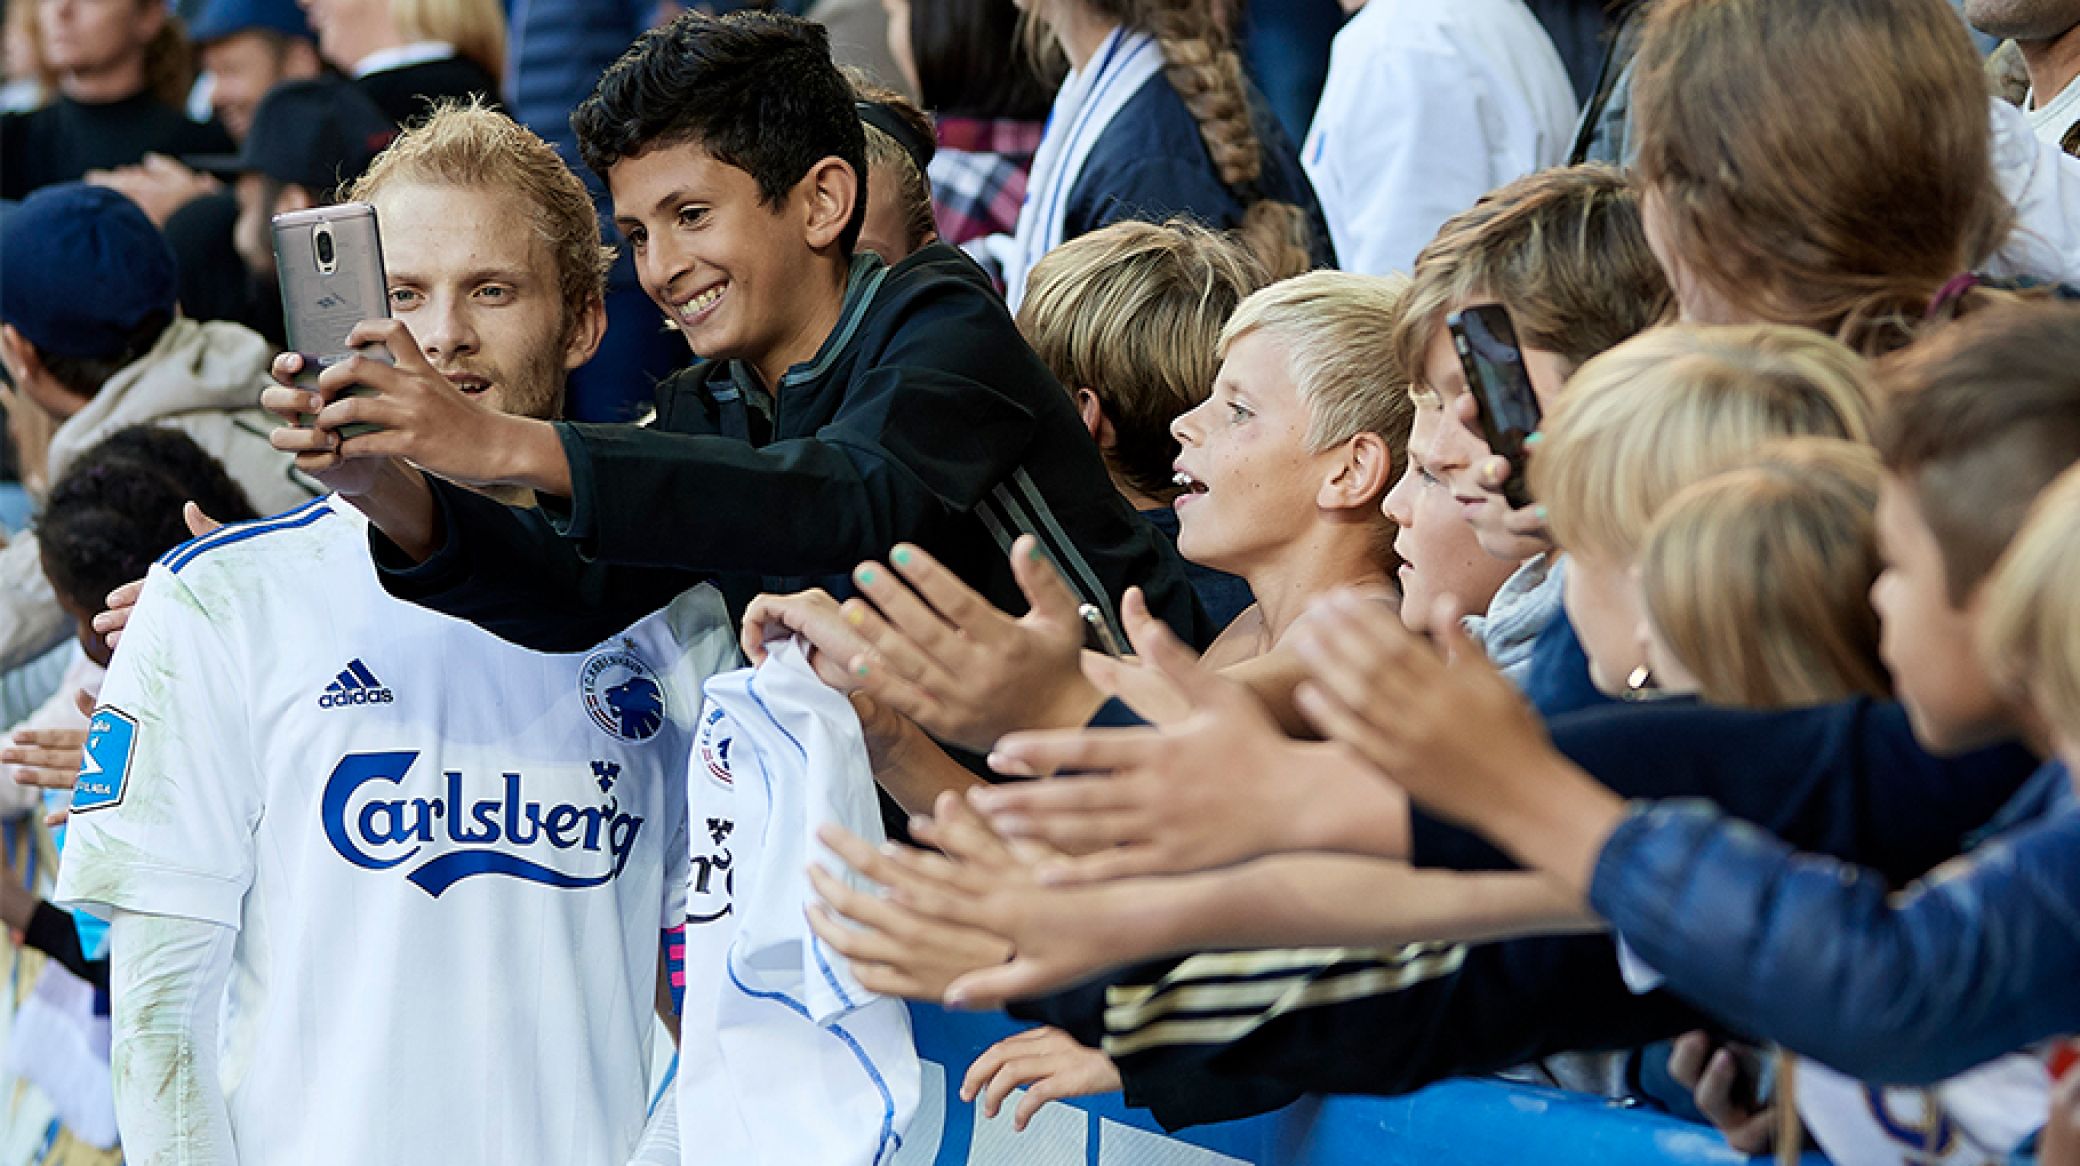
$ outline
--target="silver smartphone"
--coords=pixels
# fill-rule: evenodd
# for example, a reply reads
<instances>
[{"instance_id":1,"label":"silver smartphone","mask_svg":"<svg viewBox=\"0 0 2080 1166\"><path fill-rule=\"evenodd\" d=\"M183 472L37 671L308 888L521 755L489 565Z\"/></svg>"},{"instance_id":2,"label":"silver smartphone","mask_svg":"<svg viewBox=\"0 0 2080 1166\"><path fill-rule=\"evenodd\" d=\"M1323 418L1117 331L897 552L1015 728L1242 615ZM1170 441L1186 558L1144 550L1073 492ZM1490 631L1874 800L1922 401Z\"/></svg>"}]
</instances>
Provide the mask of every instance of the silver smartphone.
<instances>
[{"instance_id":1,"label":"silver smartphone","mask_svg":"<svg viewBox=\"0 0 2080 1166\"><path fill-rule=\"evenodd\" d=\"M315 391L318 372L357 353L347 345L348 336L360 321L388 316L388 289L383 267L376 211L372 205L352 202L276 215L272 220L273 246L289 347L306 358L297 383ZM390 353L379 345L364 345L358 354L391 364ZM374 431L378 426L354 424L341 427L342 436L351 437ZM356 387L350 395L373 391Z\"/></svg>"}]
</instances>

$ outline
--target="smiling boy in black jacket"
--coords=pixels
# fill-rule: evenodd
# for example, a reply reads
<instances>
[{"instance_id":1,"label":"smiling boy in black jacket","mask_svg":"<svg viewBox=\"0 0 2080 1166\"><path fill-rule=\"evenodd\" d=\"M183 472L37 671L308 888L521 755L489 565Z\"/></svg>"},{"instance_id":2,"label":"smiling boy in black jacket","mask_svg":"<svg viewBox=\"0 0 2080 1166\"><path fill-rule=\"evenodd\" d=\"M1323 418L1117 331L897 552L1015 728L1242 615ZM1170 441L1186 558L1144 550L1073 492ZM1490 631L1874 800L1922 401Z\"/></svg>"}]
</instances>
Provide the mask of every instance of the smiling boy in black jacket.
<instances>
[{"instance_id":1,"label":"smiling boy in black jacket","mask_svg":"<svg viewBox=\"0 0 2080 1166\"><path fill-rule=\"evenodd\" d=\"M740 13L716 20L691 14L638 40L573 117L586 162L605 178L643 285L702 359L660 385L652 426L533 422L487 411L466 395L468 361L436 372L394 322L365 322L356 338L386 344L397 367L355 357L324 372L316 427L278 430L277 441L369 515L386 588L541 651L583 648L663 603L699 575L719 578L739 609L752 592L822 584L846 592L846 571L905 539L926 548L1000 606L1023 607L1004 554L1020 532L1036 533L1070 582L1115 625L1119 593L1140 584L1156 612L1191 640L1206 638L1178 560L1111 491L1095 446L976 268L952 249L932 246L892 268L853 250L864 214L864 135L821 28L768 13ZM540 509L513 509L452 484L532 489ZM284 415L315 405L304 391L271 388L266 404ZM382 431L341 437L341 426L371 422ZM349 384L375 389L369 396L339 396Z\"/></svg>"}]
</instances>

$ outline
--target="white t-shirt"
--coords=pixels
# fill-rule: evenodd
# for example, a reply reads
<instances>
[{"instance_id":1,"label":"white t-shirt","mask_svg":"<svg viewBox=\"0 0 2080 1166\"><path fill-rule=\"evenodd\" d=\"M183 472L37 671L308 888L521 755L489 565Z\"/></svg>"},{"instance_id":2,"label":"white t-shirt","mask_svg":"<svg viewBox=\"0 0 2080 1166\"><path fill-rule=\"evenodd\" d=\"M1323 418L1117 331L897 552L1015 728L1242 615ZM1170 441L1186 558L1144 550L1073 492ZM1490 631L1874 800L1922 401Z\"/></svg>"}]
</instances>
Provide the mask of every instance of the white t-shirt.
<instances>
[{"instance_id":1,"label":"white t-shirt","mask_svg":"<svg viewBox=\"0 0 2080 1166\"><path fill-rule=\"evenodd\" d=\"M2067 85L2039 106L2034 92L2023 107L2023 112L2038 140L2057 146L2066 134L2080 118L2080 79Z\"/></svg>"},{"instance_id":2,"label":"white t-shirt","mask_svg":"<svg viewBox=\"0 0 2080 1166\"><path fill-rule=\"evenodd\" d=\"M1567 73L1552 40L1521 0L1370 0L1334 38L1328 76L1303 151L1303 164L1325 214L1342 268L1373 276L1407 271L1441 225L1491 190L1528 173L1565 162L1578 111Z\"/></svg>"},{"instance_id":3,"label":"white t-shirt","mask_svg":"<svg viewBox=\"0 0 2080 1166\"><path fill-rule=\"evenodd\" d=\"M734 636L718 593L701 586L588 653L551 656L519 648L473 626L388 597L373 571L364 522L352 508L323 498L275 518L225 529L173 551L155 567L100 696L59 878L58 899L104 914L112 909L204 920L238 929L219 1062L234 1136L246 1163L623 1166L643 1126L661 930L684 916L685 769L705 676L735 664Z\"/></svg>"}]
</instances>

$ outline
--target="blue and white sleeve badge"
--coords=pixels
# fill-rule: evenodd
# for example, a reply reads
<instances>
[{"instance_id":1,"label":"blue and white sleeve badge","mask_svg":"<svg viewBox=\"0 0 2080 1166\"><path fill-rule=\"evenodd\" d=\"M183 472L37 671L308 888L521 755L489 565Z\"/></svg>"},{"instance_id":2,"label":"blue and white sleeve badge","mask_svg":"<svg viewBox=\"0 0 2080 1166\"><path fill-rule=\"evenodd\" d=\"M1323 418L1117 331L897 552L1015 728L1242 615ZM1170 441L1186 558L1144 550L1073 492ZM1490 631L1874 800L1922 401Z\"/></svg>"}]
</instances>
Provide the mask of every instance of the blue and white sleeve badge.
<instances>
[{"instance_id":1,"label":"blue and white sleeve badge","mask_svg":"<svg viewBox=\"0 0 2080 1166\"><path fill-rule=\"evenodd\" d=\"M83 813L119 805L124 795L128 771L135 749L137 720L113 706L103 706L92 716L85 743L80 772L76 781L71 808L74 813Z\"/></svg>"}]
</instances>

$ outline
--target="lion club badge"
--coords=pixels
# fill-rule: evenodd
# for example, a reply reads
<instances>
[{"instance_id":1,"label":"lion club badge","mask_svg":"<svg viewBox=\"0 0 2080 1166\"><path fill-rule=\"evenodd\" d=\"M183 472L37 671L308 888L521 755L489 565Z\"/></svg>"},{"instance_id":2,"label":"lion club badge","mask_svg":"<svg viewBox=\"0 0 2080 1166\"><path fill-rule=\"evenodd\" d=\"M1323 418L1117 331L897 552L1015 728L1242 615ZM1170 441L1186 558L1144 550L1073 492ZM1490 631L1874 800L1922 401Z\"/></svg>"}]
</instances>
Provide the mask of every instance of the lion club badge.
<instances>
[{"instance_id":1,"label":"lion club badge","mask_svg":"<svg viewBox=\"0 0 2080 1166\"><path fill-rule=\"evenodd\" d=\"M585 709L599 729L623 741L640 742L654 737L662 727L664 716L663 689L655 673L627 644L598 650L585 660L579 675L580 692Z\"/></svg>"},{"instance_id":2,"label":"lion club badge","mask_svg":"<svg viewBox=\"0 0 2080 1166\"><path fill-rule=\"evenodd\" d=\"M708 776L726 788L732 786L732 776L729 764L729 754L733 738L732 727L724 710L711 702L704 711L696 737L696 755Z\"/></svg>"}]
</instances>

